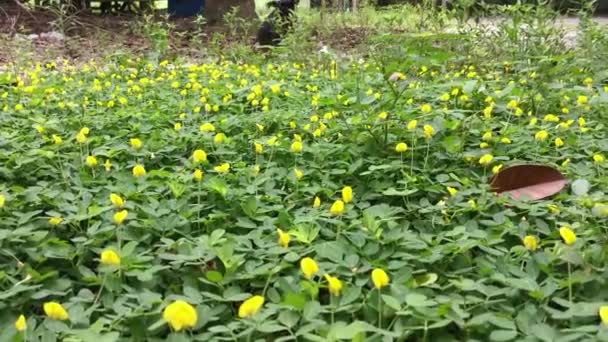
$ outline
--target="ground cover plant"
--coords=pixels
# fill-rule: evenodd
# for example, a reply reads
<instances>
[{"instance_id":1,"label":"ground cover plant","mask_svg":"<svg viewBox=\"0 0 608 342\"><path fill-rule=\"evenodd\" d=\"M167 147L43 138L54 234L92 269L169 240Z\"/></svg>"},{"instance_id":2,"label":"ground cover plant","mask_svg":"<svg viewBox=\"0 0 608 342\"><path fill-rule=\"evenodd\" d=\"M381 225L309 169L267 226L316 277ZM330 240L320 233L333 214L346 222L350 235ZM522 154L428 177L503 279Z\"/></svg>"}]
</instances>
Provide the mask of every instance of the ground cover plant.
<instances>
[{"instance_id":1,"label":"ground cover plant","mask_svg":"<svg viewBox=\"0 0 608 342\"><path fill-rule=\"evenodd\" d=\"M373 37L363 55L340 57L329 54L243 55L187 65L134 58L74 65L69 62L4 66L0 74L0 341L336 341L436 341L469 340L575 341L608 339L608 305L606 288L608 151L607 109L608 91L600 46L591 43L607 35L593 26L580 50L561 50L551 38L521 50L511 30L503 42L500 34L487 38L465 34L384 34ZM531 163L552 166L571 181L557 196L537 201L516 200L494 194L487 182L507 166Z\"/></svg>"}]
</instances>

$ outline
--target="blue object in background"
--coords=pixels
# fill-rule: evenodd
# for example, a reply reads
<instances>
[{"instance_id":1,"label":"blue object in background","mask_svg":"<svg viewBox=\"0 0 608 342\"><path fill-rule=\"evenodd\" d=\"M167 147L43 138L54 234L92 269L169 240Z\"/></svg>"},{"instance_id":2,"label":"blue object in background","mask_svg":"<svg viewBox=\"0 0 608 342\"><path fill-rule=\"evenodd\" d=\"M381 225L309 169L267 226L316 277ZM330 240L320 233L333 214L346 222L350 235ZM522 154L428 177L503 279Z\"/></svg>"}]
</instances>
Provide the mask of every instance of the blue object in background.
<instances>
[{"instance_id":1,"label":"blue object in background","mask_svg":"<svg viewBox=\"0 0 608 342\"><path fill-rule=\"evenodd\" d=\"M205 0L168 0L168 13L173 16L184 17L195 16L203 12Z\"/></svg>"}]
</instances>

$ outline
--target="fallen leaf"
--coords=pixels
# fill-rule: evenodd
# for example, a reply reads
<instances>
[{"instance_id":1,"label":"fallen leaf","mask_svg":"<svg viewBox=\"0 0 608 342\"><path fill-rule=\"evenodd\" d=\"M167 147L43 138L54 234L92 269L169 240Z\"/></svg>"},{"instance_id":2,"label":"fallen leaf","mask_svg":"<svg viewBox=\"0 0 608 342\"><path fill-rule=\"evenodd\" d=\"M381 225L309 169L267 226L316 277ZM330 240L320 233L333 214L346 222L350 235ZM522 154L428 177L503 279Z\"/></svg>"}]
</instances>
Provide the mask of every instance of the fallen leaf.
<instances>
[{"instance_id":1,"label":"fallen leaf","mask_svg":"<svg viewBox=\"0 0 608 342\"><path fill-rule=\"evenodd\" d=\"M557 193L566 185L567 181L563 175L557 170L551 167L543 165L517 165L506 168L502 170L492 178L490 184L493 190L498 193L507 193L514 199L529 199L536 200L548 197Z\"/></svg>"}]
</instances>

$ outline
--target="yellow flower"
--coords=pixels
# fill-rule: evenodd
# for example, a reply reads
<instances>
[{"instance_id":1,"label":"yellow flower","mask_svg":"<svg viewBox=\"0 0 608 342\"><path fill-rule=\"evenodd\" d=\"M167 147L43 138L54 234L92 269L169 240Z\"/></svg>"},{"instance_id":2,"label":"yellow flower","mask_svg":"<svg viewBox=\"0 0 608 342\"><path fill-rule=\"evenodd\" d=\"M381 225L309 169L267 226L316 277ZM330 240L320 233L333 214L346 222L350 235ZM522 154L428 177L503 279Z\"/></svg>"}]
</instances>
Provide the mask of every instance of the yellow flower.
<instances>
[{"instance_id":1,"label":"yellow flower","mask_svg":"<svg viewBox=\"0 0 608 342\"><path fill-rule=\"evenodd\" d=\"M259 143L255 142L254 145L254 149L256 154L262 154L263 152L263 145Z\"/></svg>"},{"instance_id":2,"label":"yellow flower","mask_svg":"<svg viewBox=\"0 0 608 342\"><path fill-rule=\"evenodd\" d=\"M113 220L115 224L119 225L122 224L128 215L128 211L126 210L122 210L117 212L113 215Z\"/></svg>"},{"instance_id":3,"label":"yellow flower","mask_svg":"<svg viewBox=\"0 0 608 342\"><path fill-rule=\"evenodd\" d=\"M118 195L114 193L111 193L109 198L112 204L115 208L119 209L123 208L124 204L124 200Z\"/></svg>"},{"instance_id":4,"label":"yellow flower","mask_svg":"<svg viewBox=\"0 0 608 342\"><path fill-rule=\"evenodd\" d=\"M19 318L15 321L14 325L16 329L18 332L22 332L26 330L27 329L27 325L26 320L24 315L23 314L18 317Z\"/></svg>"},{"instance_id":5,"label":"yellow flower","mask_svg":"<svg viewBox=\"0 0 608 342\"><path fill-rule=\"evenodd\" d=\"M250 317L256 314L260 309L263 305L265 301L264 297L257 295L251 297L243 302L239 307L238 314L239 318L245 318Z\"/></svg>"},{"instance_id":6,"label":"yellow flower","mask_svg":"<svg viewBox=\"0 0 608 342\"><path fill-rule=\"evenodd\" d=\"M508 102L507 107L509 109L515 109L517 108L519 104L517 100L513 99Z\"/></svg>"},{"instance_id":7,"label":"yellow flower","mask_svg":"<svg viewBox=\"0 0 608 342\"><path fill-rule=\"evenodd\" d=\"M67 312L63 307L62 305L56 302L47 302L43 304L43 309L45 313L49 318L57 320L68 320L69 317Z\"/></svg>"},{"instance_id":8,"label":"yellow flower","mask_svg":"<svg viewBox=\"0 0 608 342\"><path fill-rule=\"evenodd\" d=\"M289 244L290 240L290 235L287 233L286 233L280 229L277 229L278 239L278 244L284 248L287 248Z\"/></svg>"},{"instance_id":9,"label":"yellow flower","mask_svg":"<svg viewBox=\"0 0 608 342\"><path fill-rule=\"evenodd\" d=\"M557 128L564 129L569 129L573 122L575 121L572 119L570 119L557 125Z\"/></svg>"},{"instance_id":10,"label":"yellow flower","mask_svg":"<svg viewBox=\"0 0 608 342\"><path fill-rule=\"evenodd\" d=\"M388 113L386 112L382 112L378 114L378 119L381 120L386 120L388 116Z\"/></svg>"},{"instance_id":11,"label":"yellow flower","mask_svg":"<svg viewBox=\"0 0 608 342\"><path fill-rule=\"evenodd\" d=\"M526 249L530 251L533 251L537 249L538 243L536 237L531 235L528 235L523 238L523 243Z\"/></svg>"},{"instance_id":12,"label":"yellow flower","mask_svg":"<svg viewBox=\"0 0 608 342\"><path fill-rule=\"evenodd\" d=\"M0 194L0 209L4 207L6 201L6 197L2 194Z\"/></svg>"},{"instance_id":13,"label":"yellow flower","mask_svg":"<svg viewBox=\"0 0 608 342\"><path fill-rule=\"evenodd\" d=\"M330 213L335 216L343 214L345 210L345 205L343 201L341 200L336 200L332 205L330 208Z\"/></svg>"},{"instance_id":14,"label":"yellow flower","mask_svg":"<svg viewBox=\"0 0 608 342\"><path fill-rule=\"evenodd\" d=\"M579 127L584 127L586 124L586 119L583 117L578 118L577 120Z\"/></svg>"},{"instance_id":15,"label":"yellow flower","mask_svg":"<svg viewBox=\"0 0 608 342\"><path fill-rule=\"evenodd\" d=\"M325 274L324 276L328 283L328 288L330 293L335 296L339 296L343 286L341 281L336 277L330 276L329 274Z\"/></svg>"},{"instance_id":16,"label":"yellow flower","mask_svg":"<svg viewBox=\"0 0 608 342\"><path fill-rule=\"evenodd\" d=\"M132 174L136 177L141 177L146 175L146 171L143 165L138 164L134 166L132 170Z\"/></svg>"},{"instance_id":17,"label":"yellow flower","mask_svg":"<svg viewBox=\"0 0 608 342\"><path fill-rule=\"evenodd\" d=\"M424 125L423 127L424 135L427 139L432 137L435 131L434 130L433 126L429 125Z\"/></svg>"},{"instance_id":18,"label":"yellow flower","mask_svg":"<svg viewBox=\"0 0 608 342\"><path fill-rule=\"evenodd\" d=\"M348 203L352 202L353 198L353 194L352 187L348 186L345 186L342 190L342 199L344 203Z\"/></svg>"},{"instance_id":19,"label":"yellow flower","mask_svg":"<svg viewBox=\"0 0 608 342\"><path fill-rule=\"evenodd\" d=\"M504 144L511 144L512 141L508 138L506 137L502 137L504 138L501 138L500 142Z\"/></svg>"},{"instance_id":20,"label":"yellow flower","mask_svg":"<svg viewBox=\"0 0 608 342\"><path fill-rule=\"evenodd\" d=\"M592 83L593 83L593 79L590 77L586 77L583 81L583 82L586 86L591 87Z\"/></svg>"},{"instance_id":21,"label":"yellow flower","mask_svg":"<svg viewBox=\"0 0 608 342\"><path fill-rule=\"evenodd\" d=\"M200 182L201 181L203 177L203 173L200 169L196 169L193 173L193 178L196 182Z\"/></svg>"},{"instance_id":22,"label":"yellow flower","mask_svg":"<svg viewBox=\"0 0 608 342\"><path fill-rule=\"evenodd\" d=\"M211 132L215 131L215 128L213 124L209 123L203 123L199 128L201 132Z\"/></svg>"},{"instance_id":23,"label":"yellow flower","mask_svg":"<svg viewBox=\"0 0 608 342\"><path fill-rule=\"evenodd\" d=\"M605 161L605 157L601 154L594 154L593 157L592 156L594 162L600 164L598 163L603 163Z\"/></svg>"},{"instance_id":24,"label":"yellow flower","mask_svg":"<svg viewBox=\"0 0 608 342\"><path fill-rule=\"evenodd\" d=\"M84 134L80 133L79 132L76 136L76 138L77 142L82 144L83 143L86 141L86 136Z\"/></svg>"},{"instance_id":25,"label":"yellow flower","mask_svg":"<svg viewBox=\"0 0 608 342\"><path fill-rule=\"evenodd\" d=\"M484 117L488 119L491 118L491 115L494 108L493 104L490 105L484 108L483 113Z\"/></svg>"},{"instance_id":26,"label":"yellow flower","mask_svg":"<svg viewBox=\"0 0 608 342\"><path fill-rule=\"evenodd\" d=\"M431 112L432 110L432 108L430 104L423 104L420 109L423 114L427 114Z\"/></svg>"},{"instance_id":27,"label":"yellow flower","mask_svg":"<svg viewBox=\"0 0 608 342\"><path fill-rule=\"evenodd\" d=\"M319 197L317 196L316 195L313 201L313 208L319 208L321 204L321 201Z\"/></svg>"},{"instance_id":28,"label":"yellow flower","mask_svg":"<svg viewBox=\"0 0 608 342\"><path fill-rule=\"evenodd\" d=\"M121 261L120 257L117 253L112 250L103 250L101 254L100 260L103 265L117 266L120 265Z\"/></svg>"},{"instance_id":29,"label":"yellow flower","mask_svg":"<svg viewBox=\"0 0 608 342\"><path fill-rule=\"evenodd\" d=\"M180 123L175 123L174 126L174 130L177 131L181 130L182 126L182 124Z\"/></svg>"},{"instance_id":30,"label":"yellow flower","mask_svg":"<svg viewBox=\"0 0 608 342\"><path fill-rule=\"evenodd\" d=\"M219 165L214 167L214 170L219 173L221 174L225 174L229 172L230 168L230 164L228 163L223 163Z\"/></svg>"},{"instance_id":31,"label":"yellow flower","mask_svg":"<svg viewBox=\"0 0 608 342\"><path fill-rule=\"evenodd\" d=\"M479 160L479 164L483 165L485 166L490 164L494 158L491 154L484 154Z\"/></svg>"},{"instance_id":32,"label":"yellow flower","mask_svg":"<svg viewBox=\"0 0 608 342\"><path fill-rule=\"evenodd\" d=\"M51 138L52 138L54 144L56 145L61 144L63 140L62 139L60 136L56 135L53 134Z\"/></svg>"},{"instance_id":33,"label":"yellow flower","mask_svg":"<svg viewBox=\"0 0 608 342\"><path fill-rule=\"evenodd\" d=\"M588 103L588 97L583 95L581 95L577 97L577 104L579 105L583 105Z\"/></svg>"},{"instance_id":34,"label":"yellow flower","mask_svg":"<svg viewBox=\"0 0 608 342\"><path fill-rule=\"evenodd\" d=\"M206 152L201 149L198 149L194 151L192 157L195 163L199 163L205 161L207 161L207 156Z\"/></svg>"},{"instance_id":35,"label":"yellow flower","mask_svg":"<svg viewBox=\"0 0 608 342\"><path fill-rule=\"evenodd\" d=\"M458 190L452 187L447 187L447 190L452 197L456 195L458 192Z\"/></svg>"},{"instance_id":36,"label":"yellow flower","mask_svg":"<svg viewBox=\"0 0 608 342\"><path fill-rule=\"evenodd\" d=\"M556 147L558 148L564 145L564 141L560 138L556 138L554 142Z\"/></svg>"},{"instance_id":37,"label":"yellow flower","mask_svg":"<svg viewBox=\"0 0 608 342\"><path fill-rule=\"evenodd\" d=\"M61 224L63 220L61 217L56 217L58 216L49 218L48 223L53 226L56 226Z\"/></svg>"},{"instance_id":38,"label":"yellow flower","mask_svg":"<svg viewBox=\"0 0 608 342\"><path fill-rule=\"evenodd\" d=\"M409 121L407 125L407 129L411 131L415 129L417 126L417 120L413 120Z\"/></svg>"},{"instance_id":39,"label":"yellow flower","mask_svg":"<svg viewBox=\"0 0 608 342\"><path fill-rule=\"evenodd\" d=\"M226 139L227 138L225 134L223 133L218 133L214 136L213 140L215 144L222 144Z\"/></svg>"},{"instance_id":40,"label":"yellow flower","mask_svg":"<svg viewBox=\"0 0 608 342\"><path fill-rule=\"evenodd\" d=\"M295 153L297 153L301 152L303 147L301 142L299 141L294 141L291 146L291 151Z\"/></svg>"},{"instance_id":41,"label":"yellow flower","mask_svg":"<svg viewBox=\"0 0 608 342\"><path fill-rule=\"evenodd\" d=\"M482 140L485 141L490 141L492 138L492 132L485 132L482 137Z\"/></svg>"},{"instance_id":42,"label":"yellow flower","mask_svg":"<svg viewBox=\"0 0 608 342\"><path fill-rule=\"evenodd\" d=\"M489 147L489 144L485 142L481 142L483 143L479 143L481 144L479 145L481 149L485 149L485 148Z\"/></svg>"},{"instance_id":43,"label":"yellow flower","mask_svg":"<svg viewBox=\"0 0 608 342\"><path fill-rule=\"evenodd\" d=\"M313 259L309 257L306 257L301 260L300 265L301 270L304 275L306 279L311 279L313 275L319 271L318 265L317 264Z\"/></svg>"},{"instance_id":44,"label":"yellow flower","mask_svg":"<svg viewBox=\"0 0 608 342\"><path fill-rule=\"evenodd\" d=\"M396 152L401 153L405 152L408 148L407 144L403 142L396 144L395 150Z\"/></svg>"},{"instance_id":45,"label":"yellow flower","mask_svg":"<svg viewBox=\"0 0 608 342\"><path fill-rule=\"evenodd\" d=\"M94 167L98 164L97 159L93 156L87 156L86 159L86 165L90 167Z\"/></svg>"},{"instance_id":46,"label":"yellow flower","mask_svg":"<svg viewBox=\"0 0 608 342\"><path fill-rule=\"evenodd\" d=\"M544 116L543 120L547 122L559 122L560 120L561 119L557 116L552 114L548 114Z\"/></svg>"},{"instance_id":47,"label":"yellow flower","mask_svg":"<svg viewBox=\"0 0 608 342\"><path fill-rule=\"evenodd\" d=\"M131 140L130 138L130 144L133 149L138 150L142 147L142 141L140 139L136 138L132 138Z\"/></svg>"},{"instance_id":48,"label":"yellow flower","mask_svg":"<svg viewBox=\"0 0 608 342\"><path fill-rule=\"evenodd\" d=\"M198 319L196 310L193 306L186 302L181 300L176 300L170 304L164 309L163 314L163 319L168 322L168 323L173 330L178 332L184 329L193 328L196 324Z\"/></svg>"},{"instance_id":49,"label":"yellow flower","mask_svg":"<svg viewBox=\"0 0 608 342\"><path fill-rule=\"evenodd\" d=\"M274 146L276 143L278 138L275 136L273 136L267 140L267 145L270 146Z\"/></svg>"},{"instance_id":50,"label":"yellow flower","mask_svg":"<svg viewBox=\"0 0 608 342\"><path fill-rule=\"evenodd\" d=\"M294 174L295 176L298 180L302 178L303 176L303 172L297 168L294 168Z\"/></svg>"},{"instance_id":51,"label":"yellow flower","mask_svg":"<svg viewBox=\"0 0 608 342\"><path fill-rule=\"evenodd\" d=\"M39 125L35 125L34 127L36 131L40 134L43 134L45 132L45 128L43 126Z\"/></svg>"},{"instance_id":52,"label":"yellow flower","mask_svg":"<svg viewBox=\"0 0 608 342\"><path fill-rule=\"evenodd\" d=\"M576 236L574 232L572 231L570 227L564 226L559 229L559 232L562 238L567 245L573 245L576 241Z\"/></svg>"},{"instance_id":53,"label":"yellow flower","mask_svg":"<svg viewBox=\"0 0 608 342\"><path fill-rule=\"evenodd\" d=\"M385 271L377 268L372 271L371 276L372 281L375 288L380 289L388 285L390 280L389 277Z\"/></svg>"},{"instance_id":54,"label":"yellow flower","mask_svg":"<svg viewBox=\"0 0 608 342\"><path fill-rule=\"evenodd\" d=\"M603 324L606 325L608 325L608 306L604 305L599 308L599 315Z\"/></svg>"},{"instance_id":55,"label":"yellow flower","mask_svg":"<svg viewBox=\"0 0 608 342\"><path fill-rule=\"evenodd\" d=\"M110 161L111 160L106 159L105 164L104 162L104 167L107 173L108 172L111 170L112 165Z\"/></svg>"},{"instance_id":56,"label":"yellow flower","mask_svg":"<svg viewBox=\"0 0 608 342\"><path fill-rule=\"evenodd\" d=\"M544 141L548 136L548 132L544 130L540 130L542 131L538 131L535 135L535 139L539 141Z\"/></svg>"},{"instance_id":57,"label":"yellow flower","mask_svg":"<svg viewBox=\"0 0 608 342\"><path fill-rule=\"evenodd\" d=\"M554 204L549 204L547 207L550 213L553 214L559 214L560 212L560 210L558 206Z\"/></svg>"}]
</instances>

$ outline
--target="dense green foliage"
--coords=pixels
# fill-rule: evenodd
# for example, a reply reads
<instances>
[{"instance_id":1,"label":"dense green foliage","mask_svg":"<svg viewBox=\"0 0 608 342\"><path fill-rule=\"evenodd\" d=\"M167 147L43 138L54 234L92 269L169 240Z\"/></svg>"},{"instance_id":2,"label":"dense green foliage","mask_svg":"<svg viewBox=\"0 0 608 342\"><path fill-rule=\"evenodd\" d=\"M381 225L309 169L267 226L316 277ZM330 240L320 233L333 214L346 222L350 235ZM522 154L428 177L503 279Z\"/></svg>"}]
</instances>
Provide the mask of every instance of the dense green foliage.
<instances>
[{"instance_id":1,"label":"dense green foliage","mask_svg":"<svg viewBox=\"0 0 608 342\"><path fill-rule=\"evenodd\" d=\"M567 50L545 26L533 26L522 36L503 24L491 38L476 32L457 34L388 34L371 37L365 56L355 58L293 52L263 61L261 55L241 54L189 66L126 57L103 63L7 66L0 72L0 340L16 341L204 341L461 340L574 341L608 339L608 311L606 299L607 253L608 90L602 45L595 44L608 36L588 22L578 49ZM536 201L515 201L492 192L487 181L503 167L535 162L556 167L574 183L553 198Z\"/></svg>"}]
</instances>

